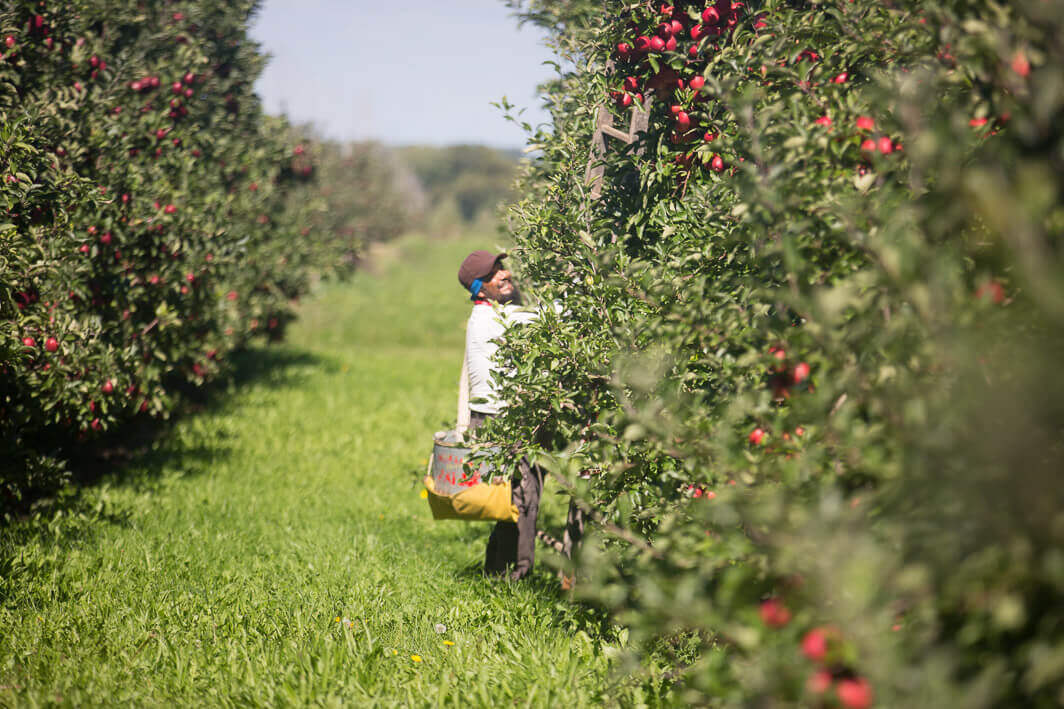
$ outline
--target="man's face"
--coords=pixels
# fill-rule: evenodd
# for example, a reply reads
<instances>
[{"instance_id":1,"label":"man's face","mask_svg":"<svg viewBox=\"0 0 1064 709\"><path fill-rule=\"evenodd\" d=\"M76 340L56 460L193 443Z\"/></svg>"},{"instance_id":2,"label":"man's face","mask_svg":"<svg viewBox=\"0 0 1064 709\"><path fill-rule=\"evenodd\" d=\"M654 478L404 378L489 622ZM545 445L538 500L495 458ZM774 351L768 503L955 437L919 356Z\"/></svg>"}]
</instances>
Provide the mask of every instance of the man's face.
<instances>
[{"instance_id":1,"label":"man's face","mask_svg":"<svg viewBox=\"0 0 1064 709\"><path fill-rule=\"evenodd\" d=\"M515 293L515 289L511 279L511 273L497 263L492 271L484 281L481 292L490 299L502 303L509 303L513 298Z\"/></svg>"}]
</instances>

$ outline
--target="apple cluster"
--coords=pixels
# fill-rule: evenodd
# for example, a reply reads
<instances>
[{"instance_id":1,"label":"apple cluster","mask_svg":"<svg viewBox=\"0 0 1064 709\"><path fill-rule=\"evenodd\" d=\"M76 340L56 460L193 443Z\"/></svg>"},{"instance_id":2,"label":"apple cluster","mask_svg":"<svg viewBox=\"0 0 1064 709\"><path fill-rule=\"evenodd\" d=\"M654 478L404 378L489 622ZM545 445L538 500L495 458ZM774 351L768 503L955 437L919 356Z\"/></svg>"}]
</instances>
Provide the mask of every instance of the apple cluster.
<instances>
[{"instance_id":1,"label":"apple cluster","mask_svg":"<svg viewBox=\"0 0 1064 709\"><path fill-rule=\"evenodd\" d=\"M610 91L610 96L618 108L626 109L634 105L642 106L651 95L668 108L669 141L679 147L699 140L710 144L720 135L721 127L714 119L710 92L705 90L708 58L718 53L736 27L748 16L743 1L719 0L711 4L678 2L672 5L641 6L633 10L625 25L626 36L614 44L615 75L621 77L621 86ZM698 156L713 172L725 171L725 160L715 152L683 150L673 161L689 169Z\"/></svg>"}]
</instances>

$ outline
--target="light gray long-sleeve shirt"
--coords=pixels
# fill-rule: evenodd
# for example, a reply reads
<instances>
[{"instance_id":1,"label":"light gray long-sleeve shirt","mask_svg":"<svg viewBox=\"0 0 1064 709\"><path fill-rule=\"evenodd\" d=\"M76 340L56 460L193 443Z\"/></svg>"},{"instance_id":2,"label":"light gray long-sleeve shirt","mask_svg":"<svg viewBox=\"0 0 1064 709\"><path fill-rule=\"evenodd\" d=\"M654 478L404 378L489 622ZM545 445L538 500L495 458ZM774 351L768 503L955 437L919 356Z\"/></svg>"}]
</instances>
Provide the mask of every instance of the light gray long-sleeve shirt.
<instances>
[{"instance_id":1,"label":"light gray long-sleeve shirt","mask_svg":"<svg viewBox=\"0 0 1064 709\"><path fill-rule=\"evenodd\" d=\"M537 317L536 313L516 305L475 304L467 324L466 341L466 351L469 385L470 410L487 414L498 414L506 404L498 398L492 378L493 374L500 371L499 365L493 360L498 348L498 341L512 324L532 321ZM473 403L483 399L485 403Z\"/></svg>"}]
</instances>

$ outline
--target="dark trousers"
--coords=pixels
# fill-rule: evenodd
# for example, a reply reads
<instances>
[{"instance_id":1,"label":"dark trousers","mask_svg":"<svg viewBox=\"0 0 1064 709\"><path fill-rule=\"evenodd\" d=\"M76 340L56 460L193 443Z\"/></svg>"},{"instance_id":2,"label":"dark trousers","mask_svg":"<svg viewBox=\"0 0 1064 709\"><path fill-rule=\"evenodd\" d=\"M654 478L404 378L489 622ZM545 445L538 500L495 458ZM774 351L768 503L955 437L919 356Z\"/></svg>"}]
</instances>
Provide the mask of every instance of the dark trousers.
<instances>
[{"instance_id":1,"label":"dark trousers","mask_svg":"<svg viewBox=\"0 0 1064 709\"><path fill-rule=\"evenodd\" d=\"M530 464L526 457L522 456L518 462L512 480L512 501L518 511L518 519L516 523L505 521L497 522L489 537L485 560L485 573L499 575L509 571L510 579L517 580L529 574L534 566L536 527L543 484L543 472L541 468ZM474 430L484 424L492 415L471 411L469 430Z\"/></svg>"}]
</instances>

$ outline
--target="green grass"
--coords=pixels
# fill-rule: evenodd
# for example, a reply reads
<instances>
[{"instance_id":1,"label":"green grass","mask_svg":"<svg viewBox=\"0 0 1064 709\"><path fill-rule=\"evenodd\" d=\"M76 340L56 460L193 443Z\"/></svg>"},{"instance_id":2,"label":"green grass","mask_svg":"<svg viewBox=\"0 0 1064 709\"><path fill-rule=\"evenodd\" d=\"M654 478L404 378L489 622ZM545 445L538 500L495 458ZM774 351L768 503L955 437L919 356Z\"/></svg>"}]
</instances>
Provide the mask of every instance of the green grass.
<instances>
[{"instance_id":1,"label":"green grass","mask_svg":"<svg viewBox=\"0 0 1064 709\"><path fill-rule=\"evenodd\" d=\"M516 584L483 578L480 567L489 525L432 521L413 473L424 468L433 432L453 418L467 304L456 281L457 264L469 249L491 245L491 237L442 242L413 237L401 241L393 258L347 284L329 286L308 302L284 345L251 349L240 358L237 387L198 414L185 417L148 452L87 490L66 511L16 524L0 533L0 705L220 705L546 706L641 702L641 687L610 670L616 635L560 594L554 576L541 566L530 581Z\"/></svg>"}]
</instances>

